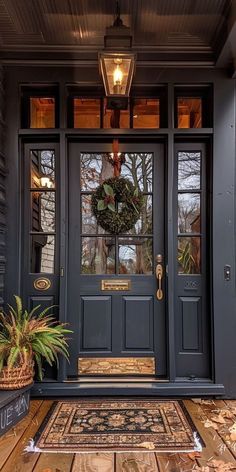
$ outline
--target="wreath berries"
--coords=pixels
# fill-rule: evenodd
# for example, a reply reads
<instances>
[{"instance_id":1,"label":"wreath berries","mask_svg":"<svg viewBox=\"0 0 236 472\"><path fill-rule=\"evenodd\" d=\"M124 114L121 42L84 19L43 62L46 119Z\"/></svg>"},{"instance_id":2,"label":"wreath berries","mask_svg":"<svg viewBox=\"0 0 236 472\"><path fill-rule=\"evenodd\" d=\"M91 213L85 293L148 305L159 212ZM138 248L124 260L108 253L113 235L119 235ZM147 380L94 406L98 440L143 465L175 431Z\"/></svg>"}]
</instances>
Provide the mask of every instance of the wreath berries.
<instances>
[{"instance_id":1,"label":"wreath berries","mask_svg":"<svg viewBox=\"0 0 236 472\"><path fill-rule=\"evenodd\" d=\"M95 191L92 196L92 211L96 218L99 225L106 231L113 234L116 234L128 232L135 224L139 218L143 204L143 197L141 192L136 188L133 185L129 180L121 177L114 177L105 180Z\"/></svg>"}]
</instances>

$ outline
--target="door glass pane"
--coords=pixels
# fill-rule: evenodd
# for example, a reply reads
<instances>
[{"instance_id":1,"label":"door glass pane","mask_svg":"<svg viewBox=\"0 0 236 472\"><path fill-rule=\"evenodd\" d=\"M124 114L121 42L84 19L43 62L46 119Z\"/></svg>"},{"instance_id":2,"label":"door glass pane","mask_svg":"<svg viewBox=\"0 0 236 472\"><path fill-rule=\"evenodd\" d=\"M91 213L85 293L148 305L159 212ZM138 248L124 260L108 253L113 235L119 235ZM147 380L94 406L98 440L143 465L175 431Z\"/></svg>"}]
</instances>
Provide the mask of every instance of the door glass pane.
<instances>
[{"instance_id":1,"label":"door glass pane","mask_svg":"<svg viewBox=\"0 0 236 472\"><path fill-rule=\"evenodd\" d=\"M202 99L194 97L178 97L177 100L177 108L178 124L178 128L202 128Z\"/></svg>"},{"instance_id":2,"label":"door glass pane","mask_svg":"<svg viewBox=\"0 0 236 472\"><path fill-rule=\"evenodd\" d=\"M31 220L32 218L31 227L31 231L46 232L55 232L55 192L31 192Z\"/></svg>"},{"instance_id":3,"label":"door glass pane","mask_svg":"<svg viewBox=\"0 0 236 472\"><path fill-rule=\"evenodd\" d=\"M55 236L40 234L36 235L31 235L31 244L30 251L31 249L30 260L30 267L32 273L54 273L55 253Z\"/></svg>"},{"instance_id":4,"label":"door glass pane","mask_svg":"<svg viewBox=\"0 0 236 472\"><path fill-rule=\"evenodd\" d=\"M133 110L133 128L160 128L160 99L150 99L140 98L138 99L134 99Z\"/></svg>"},{"instance_id":5,"label":"door glass pane","mask_svg":"<svg viewBox=\"0 0 236 472\"><path fill-rule=\"evenodd\" d=\"M119 274L151 274L153 269L153 259L152 238L133 238L119 238Z\"/></svg>"},{"instance_id":6,"label":"door glass pane","mask_svg":"<svg viewBox=\"0 0 236 472\"><path fill-rule=\"evenodd\" d=\"M136 188L138 186L141 191L145 192L152 192L153 167L153 153L125 153L125 161L121 169L121 176L129 179L133 184Z\"/></svg>"},{"instance_id":7,"label":"door glass pane","mask_svg":"<svg viewBox=\"0 0 236 472\"><path fill-rule=\"evenodd\" d=\"M111 274L115 273L115 242L114 238L110 237L103 238L101 237L94 238L92 237L82 237L81 270L82 274Z\"/></svg>"},{"instance_id":8,"label":"door glass pane","mask_svg":"<svg viewBox=\"0 0 236 472\"><path fill-rule=\"evenodd\" d=\"M178 274L201 274L201 237L178 237Z\"/></svg>"},{"instance_id":9,"label":"door glass pane","mask_svg":"<svg viewBox=\"0 0 236 472\"><path fill-rule=\"evenodd\" d=\"M45 187L50 188L55 188L55 154L54 150L32 150L30 154L31 154L31 188L41 188Z\"/></svg>"},{"instance_id":10,"label":"door glass pane","mask_svg":"<svg viewBox=\"0 0 236 472\"><path fill-rule=\"evenodd\" d=\"M106 153L81 153L81 191L92 191L102 183L106 179L112 177L114 172L113 167L109 161L108 162L108 157Z\"/></svg>"},{"instance_id":11,"label":"door glass pane","mask_svg":"<svg viewBox=\"0 0 236 472\"><path fill-rule=\"evenodd\" d=\"M201 152L186 152L182 151L178 153L178 189L180 190L201 189Z\"/></svg>"},{"instance_id":12,"label":"door glass pane","mask_svg":"<svg viewBox=\"0 0 236 472\"><path fill-rule=\"evenodd\" d=\"M30 128L55 128L55 98L49 97L30 97Z\"/></svg>"},{"instance_id":13,"label":"door glass pane","mask_svg":"<svg viewBox=\"0 0 236 472\"><path fill-rule=\"evenodd\" d=\"M148 234L152 234L153 227L152 216L152 196L150 195L144 195L143 199L144 203L142 208L140 217L133 228L129 231L129 234L137 235Z\"/></svg>"},{"instance_id":14,"label":"door glass pane","mask_svg":"<svg viewBox=\"0 0 236 472\"><path fill-rule=\"evenodd\" d=\"M200 194L188 193L179 193L178 198L178 233L200 233L201 231L200 205Z\"/></svg>"},{"instance_id":15,"label":"door glass pane","mask_svg":"<svg viewBox=\"0 0 236 472\"><path fill-rule=\"evenodd\" d=\"M100 128L100 99L76 98L75 97L73 101L74 105L74 128Z\"/></svg>"},{"instance_id":16,"label":"door glass pane","mask_svg":"<svg viewBox=\"0 0 236 472\"><path fill-rule=\"evenodd\" d=\"M97 221L95 217L92 213L91 204L91 194L83 194L85 195L81 195L81 199L82 221L82 234L102 234L105 232L97 223Z\"/></svg>"}]
</instances>

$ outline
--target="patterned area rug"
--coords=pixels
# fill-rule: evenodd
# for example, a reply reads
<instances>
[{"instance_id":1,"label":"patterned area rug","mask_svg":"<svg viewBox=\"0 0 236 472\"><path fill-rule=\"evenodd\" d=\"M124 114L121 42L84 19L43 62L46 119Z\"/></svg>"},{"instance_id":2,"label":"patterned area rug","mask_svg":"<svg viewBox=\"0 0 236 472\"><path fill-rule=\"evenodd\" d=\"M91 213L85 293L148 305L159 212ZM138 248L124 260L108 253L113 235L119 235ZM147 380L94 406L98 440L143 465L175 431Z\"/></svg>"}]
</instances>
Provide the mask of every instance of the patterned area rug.
<instances>
[{"instance_id":1,"label":"patterned area rug","mask_svg":"<svg viewBox=\"0 0 236 472\"><path fill-rule=\"evenodd\" d=\"M202 449L198 434L182 403L174 400L167 401L163 400L136 399L131 400L125 399L118 400L97 399L93 400L60 401L55 403L37 434L35 438L25 450L29 452L96 452L100 451L113 452L135 451L178 452L189 452Z\"/></svg>"}]
</instances>

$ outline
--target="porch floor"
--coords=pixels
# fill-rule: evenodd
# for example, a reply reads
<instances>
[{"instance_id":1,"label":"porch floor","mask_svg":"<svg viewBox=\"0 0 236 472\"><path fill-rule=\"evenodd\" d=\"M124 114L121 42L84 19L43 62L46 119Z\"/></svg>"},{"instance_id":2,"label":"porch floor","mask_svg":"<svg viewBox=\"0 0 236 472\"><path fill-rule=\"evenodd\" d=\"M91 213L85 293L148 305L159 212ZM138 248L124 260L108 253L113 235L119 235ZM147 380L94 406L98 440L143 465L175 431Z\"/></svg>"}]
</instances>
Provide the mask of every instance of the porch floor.
<instances>
[{"instance_id":1,"label":"porch floor","mask_svg":"<svg viewBox=\"0 0 236 472\"><path fill-rule=\"evenodd\" d=\"M69 454L25 453L24 448L35 434L53 402L49 400L32 400L29 415L0 439L0 471L5 472L188 472L192 471L205 472L220 472L236 470L236 400L204 400L197 399L183 401L206 445L201 454L157 454L152 452L138 453L123 453ZM234 430L230 430L234 424Z\"/></svg>"}]
</instances>

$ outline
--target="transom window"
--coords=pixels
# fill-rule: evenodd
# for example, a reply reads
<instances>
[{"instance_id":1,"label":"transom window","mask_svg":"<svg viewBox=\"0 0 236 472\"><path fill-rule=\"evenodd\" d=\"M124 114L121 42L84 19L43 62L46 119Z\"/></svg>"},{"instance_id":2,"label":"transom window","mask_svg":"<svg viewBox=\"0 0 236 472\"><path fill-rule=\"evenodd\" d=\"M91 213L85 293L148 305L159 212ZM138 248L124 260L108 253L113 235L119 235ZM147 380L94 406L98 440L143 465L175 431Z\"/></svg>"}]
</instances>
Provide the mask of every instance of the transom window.
<instances>
[{"instance_id":1,"label":"transom window","mask_svg":"<svg viewBox=\"0 0 236 472\"><path fill-rule=\"evenodd\" d=\"M129 101L126 109L112 109L107 99L88 98L73 98L73 104L70 112L73 116L73 120L69 119L69 127L72 126L75 128L105 128L103 129L116 128L126 129L133 128L160 128L160 98L134 98Z\"/></svg>"},{"instance_id":2,"label":"transom window","mask_svg":"<svg viewBox=\"0 0 236 472\"><path fill-rule=\"evenodd\" d=\"M66 111L65 116L59 113L59 90L57 86L42 86L41 88L21 86L21 128L52 128L98 129L155 129L168 127L168 118L173 128L204 128L212 126L212 88L208 85L200 87L196 86L174 86L175 100L173 104L174 112L174 123L172 123L172 115L168 117L168 113L167 89L164 84L151 89L136 87L132 90L130 98L125 101L115 101L109 100L103 96L103 90L94 88L78 90L77 86L69 86L65 88Z\"/></svg>"}]
</instances>

